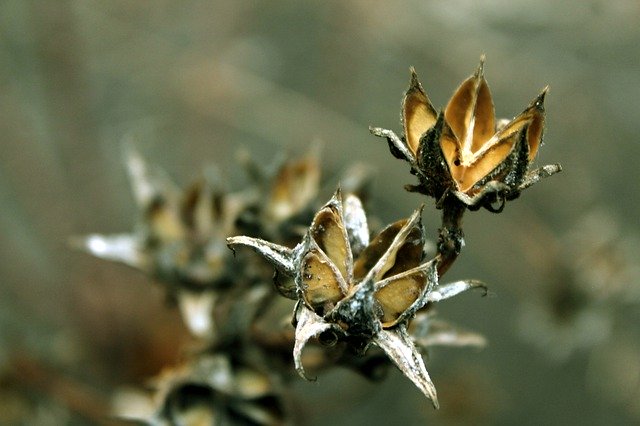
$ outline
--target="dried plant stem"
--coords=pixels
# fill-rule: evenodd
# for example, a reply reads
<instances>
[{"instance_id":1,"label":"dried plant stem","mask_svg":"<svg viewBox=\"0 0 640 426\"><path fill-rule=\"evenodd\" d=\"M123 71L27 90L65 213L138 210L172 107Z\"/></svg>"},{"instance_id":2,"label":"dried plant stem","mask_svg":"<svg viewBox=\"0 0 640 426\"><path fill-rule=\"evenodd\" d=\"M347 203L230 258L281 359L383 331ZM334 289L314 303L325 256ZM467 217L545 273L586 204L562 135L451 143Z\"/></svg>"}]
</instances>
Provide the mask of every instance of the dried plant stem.
<instances>
[{"instance_id":1,"label":"dried plant stem","mask_svg":"<svg viewBox=\"0 0 640 426\"><path fill-rule=\"evenodd\" d=\"M438 252L438 263L437 268L439 278L447 271L459 255L461 250L464 245L464 236L462 228L463 215L466 210L466 205L459 200L454 194L447 193L442 201L441 207L443 212L442 217L442 226L439 231L438 242L437 246Z\"/></svg>"}]
</instances>

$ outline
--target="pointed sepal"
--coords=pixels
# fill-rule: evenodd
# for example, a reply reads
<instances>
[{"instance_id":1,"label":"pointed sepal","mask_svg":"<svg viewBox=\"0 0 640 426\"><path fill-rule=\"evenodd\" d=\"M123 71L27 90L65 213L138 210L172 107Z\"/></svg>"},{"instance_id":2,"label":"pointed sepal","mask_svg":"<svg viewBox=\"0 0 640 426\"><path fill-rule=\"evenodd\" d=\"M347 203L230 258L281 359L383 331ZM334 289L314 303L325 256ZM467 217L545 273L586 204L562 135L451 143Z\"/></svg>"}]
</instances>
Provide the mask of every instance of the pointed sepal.
<instances>
[{"instance_id":1,"label":"pointed sepal","mask_svg":"<svg viewBox=\"0 0 640 426\"><path fill-rule=\"evenodd\" d=\"M326 331L335 327L303 304L298 304L294 313L297 317L297 322L295 330L295 340L293 352L294 364L296 370L299 375L306 380L312 381L316 379L309 378L306 374L302 362L302 352L308 341Z\"/></svg>"},{"instance_id":2,"label":"pointed sepal","mask_svg":"<svg viewBox=\"0 0 640 426\"><path fill-rule=\"evenodd\" d=\"M401 325L389 330L382 330L374 337L373 342L383 350L400 370L407 377L418 387L423 394L432 401L434 408L439 408L435 386L431 380L421 355L416 348L403 325Z\"/></svg>"}]
</instances>

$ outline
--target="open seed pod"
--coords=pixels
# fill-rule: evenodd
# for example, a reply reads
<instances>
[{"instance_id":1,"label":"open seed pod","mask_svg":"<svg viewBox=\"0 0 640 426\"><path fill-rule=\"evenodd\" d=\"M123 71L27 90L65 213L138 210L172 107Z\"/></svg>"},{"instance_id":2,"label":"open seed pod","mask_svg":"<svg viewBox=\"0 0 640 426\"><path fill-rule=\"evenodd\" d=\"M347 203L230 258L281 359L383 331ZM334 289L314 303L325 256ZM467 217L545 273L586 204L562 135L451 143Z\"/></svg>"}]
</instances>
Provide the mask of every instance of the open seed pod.
<instances>
[{"instance_id":1,"label":"open seed pod","mask_svg":"<svg viewBox=\"0 0 640 426\"><path fill-rule=\"evenodd\" d=\"M315 216L303 241L292 249L254 238L239 236L226 239L231 248L242 245L251 247L269 261L282 273L295 278L298 302L294 314L296 328L294 358L297 371L306 378L301 361L302 350L310 339L316 337L326 343L347 342L355 352L364 354L370 343L379 346L387 355L419 388L437 406L436 392L420 356L406 330L406 325L416 312L428 303L430 294L437 295L438 284L435 260L423 261L424 234L420 221L420 210L415 211L410 217L391 224L370 240L366 216L358 198L349 194L343 202L339 189L333 197Z\"/></svg>"},{"instance_id":2,"label":"open seed pod","mask_svg":"<svg viewBox=\"0 0 640 426\"><path fill-rule=\"evenodd\" d=\"M407 186L409 190L420 192L440 200L446 194L451 192L473 211L481 206L493 211L501 211L505 201L516 198L521 191L545 177L561 171L560 165L549 165L529 172L529 166L534 159L542 142L544 122L544 99L547 88L520 114L510 121L496 121L494 107L490 91L483 74L483 59L475 74L463 82L456 91L441 114L437 113L423 89L414 70L411 70L411 83L404 96L402 110L403 138L398 138L392 131L378 128L370 129L375 135L387 138L392 152L397 157L409 161L420 182L418 186ZM496 201L500 205L494 208Z\"/></svg>"},{"instance_id":3,"label":"open seed pod","mask_svg":"<svg viewBox=\"0 0 640 426\"><path fill-rule=\"evenodd\" d=\"M241 284L233 273L238 267L224 244L226 236L235 233L235 223L239 213L249 201L244 194L232 194L221 190L215 177L206 175L182 192L161 171L152 169L134 149L130 148L126 152L126 161L135 200L140 211L140 220L135 231L127 234L107 235L94 234L74 239L75 245L100 258L123 263L140 270L156 278L166 286L170 297L176 300L190 331L200 337L210 336L213 331L212 312L218 297L217 291L229 287L233 280L235 288Z\"/></svg>"}]
</instances>

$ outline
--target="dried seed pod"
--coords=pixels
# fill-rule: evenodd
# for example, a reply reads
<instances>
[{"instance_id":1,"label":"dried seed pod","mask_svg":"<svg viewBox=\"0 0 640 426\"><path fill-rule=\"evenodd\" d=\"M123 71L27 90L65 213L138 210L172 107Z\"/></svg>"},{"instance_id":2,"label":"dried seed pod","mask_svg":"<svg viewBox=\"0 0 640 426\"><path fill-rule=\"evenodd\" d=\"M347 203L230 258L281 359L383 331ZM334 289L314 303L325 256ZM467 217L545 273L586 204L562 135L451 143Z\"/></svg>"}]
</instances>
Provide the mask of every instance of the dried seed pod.
<instances>
[{"instance_id":1,"label":"dried seed pod","mask_svg":"<svg viewBox=\"0 0 640 426\"><path fill-rule=\"evenodd\" d=\"M237 265L225 246L225 237L235 232L235 225L238 215L252 201L247 194L233 194L222 191L215 176L205 175L182 192L159 170L152 169L137 151L129 147L126 152L126 160L133 192L140 211L140 222L135 232L129 234L107 235L95 234L75 239L75 245L98 257L123 263L156 277L166 285L170 297L176 301L191 332L196 336L211 338L214 332L213 312L218 300L217 292L228 288ZM234 287L248 284L247 273L240 277L233 276Z\"/></svg>"},{"instance_id":2,"label":"dried seed pod","mask_svg":"<svg viewBox=\"0 0 640 426\"><path fill-rule=\"evenodd\" d=\"M421 182L416 186L408 186L409 190L421 192L440 200L446 193L452 193L463 203L471 209L485 207L491 211L500 211L505 201L516 198L521 191L540 180L562 170L559 165L549 165L529 172L529 165L534 159L541 144L544 124L544 99L547 88L519 115L506 123L496 121L492 97L483 73L483 58L476 73L463 82L456 91L441 114L437 114L419 82L415 71L411 69L411 83L404 96L402 112L403 138L399 138L390 130L375 128L370 129L375 135L387 138L393 155L408 161ZM501 204L497 208L492 205L497 202Z\"/></svg>"},{"instance_id":3,"label":"dried seed pod","mask_svg":"<svg viewBox=\"0 0 640 426\"><path fill-rule=\"evenodd\" d=\"M329 202L317 212L304 239L293 250L263 240L241 236L226 239L230 247L242 245L251 247L268 260L282 273L294 277L297 290L296 298L298 302L294 314L296 328L294 358L297 371L306 378L301 360L302 349L311 338L330 334L337 339L348 343L355 351L363 354L371 343L380 347L387 355L419 388L437 406L436 394L421 357L406 330L406 325L416 312L430 302L446 298L439 294L435 260L423 261L424 234L420 221L421 210L416 210L410 217L391 224L370 240L367 221L361 204L356 196L348 195L344 203L339 189ZM457 292L448 290L448 296L475 286L470 283L467 288L460 288Z\"/></svg>"},{"instance_id":4,"label":"dried seed pod","mask_svg":"<svg viewBox=\"0 0 640 426\"><path fill-rule=\"evenodd\" d=\"M114 402L115 415L124 419L139 421L155 425L192 424L232 424L277 425L290 424L291 420L287 418L288 411L276 382L267 374L240 360L221 354L203 354L182 366L168 370L153 381L154 392L151 396L140 391L124 391L117 395Z\"/></svg>"}]
</instances>

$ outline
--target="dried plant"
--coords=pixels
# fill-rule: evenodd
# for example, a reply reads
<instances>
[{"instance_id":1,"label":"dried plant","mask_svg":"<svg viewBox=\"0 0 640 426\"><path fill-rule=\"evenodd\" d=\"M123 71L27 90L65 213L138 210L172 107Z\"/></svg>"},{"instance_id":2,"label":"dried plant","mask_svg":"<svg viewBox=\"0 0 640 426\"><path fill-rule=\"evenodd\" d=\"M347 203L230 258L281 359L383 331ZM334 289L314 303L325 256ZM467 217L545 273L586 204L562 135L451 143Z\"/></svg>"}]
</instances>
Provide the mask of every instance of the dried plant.
<instances>
[{"instance_id":1,"label":"dried plant","mask_svg":"<svg viewBox=\"0 0 640 426\"><path fill-rule=\"evenodd\" d=\"M76 240L77 245L99 257L124 263L151 275L166 286L168 296L178 303L189 330L202 344L181 366L169 368L153 382L151 393L123 392L116 400L116 414L154 424L288 424L294 421L286 386L296 373L307 379L306 369L324 369L341 364L374 379L389 365L395 365L438 407L436 388L427 371L422 352L435 345L484 346L484 337L452 325L435 315L434 304L474 288L487 289L475 279L441 284L442 275L450 268L463 247L462 217L465 211L483 207L495 213L540 179L560 171L559 164L529 170L543 139L545 89L521 114L509 121L497 121L481 63L477 71L458 88L442 113L437 114L412 69L410 86L402 101L402 138L387 129L371 128L373 134L387 138L392 154L409 162L420 183L406 188L434 198L436 207L443 210L435 257L427 255L428 240L421 222L422 205L408 217L371 232L360 195L369 180L360 170L342 177L342 185L324 205L318 204L321 187L321 165L318 153L313 148L305 158L286 161L268 172L244 155L241 160L252 184L240 191L229 192L209 173L181 193L161 172L152 170L135 150L127 150L127 164L141 219L135 232L111 236L93 235ZM274 276L265 262L239 246L251 247L275 268Z\"/></svg>"}]
</instances>

